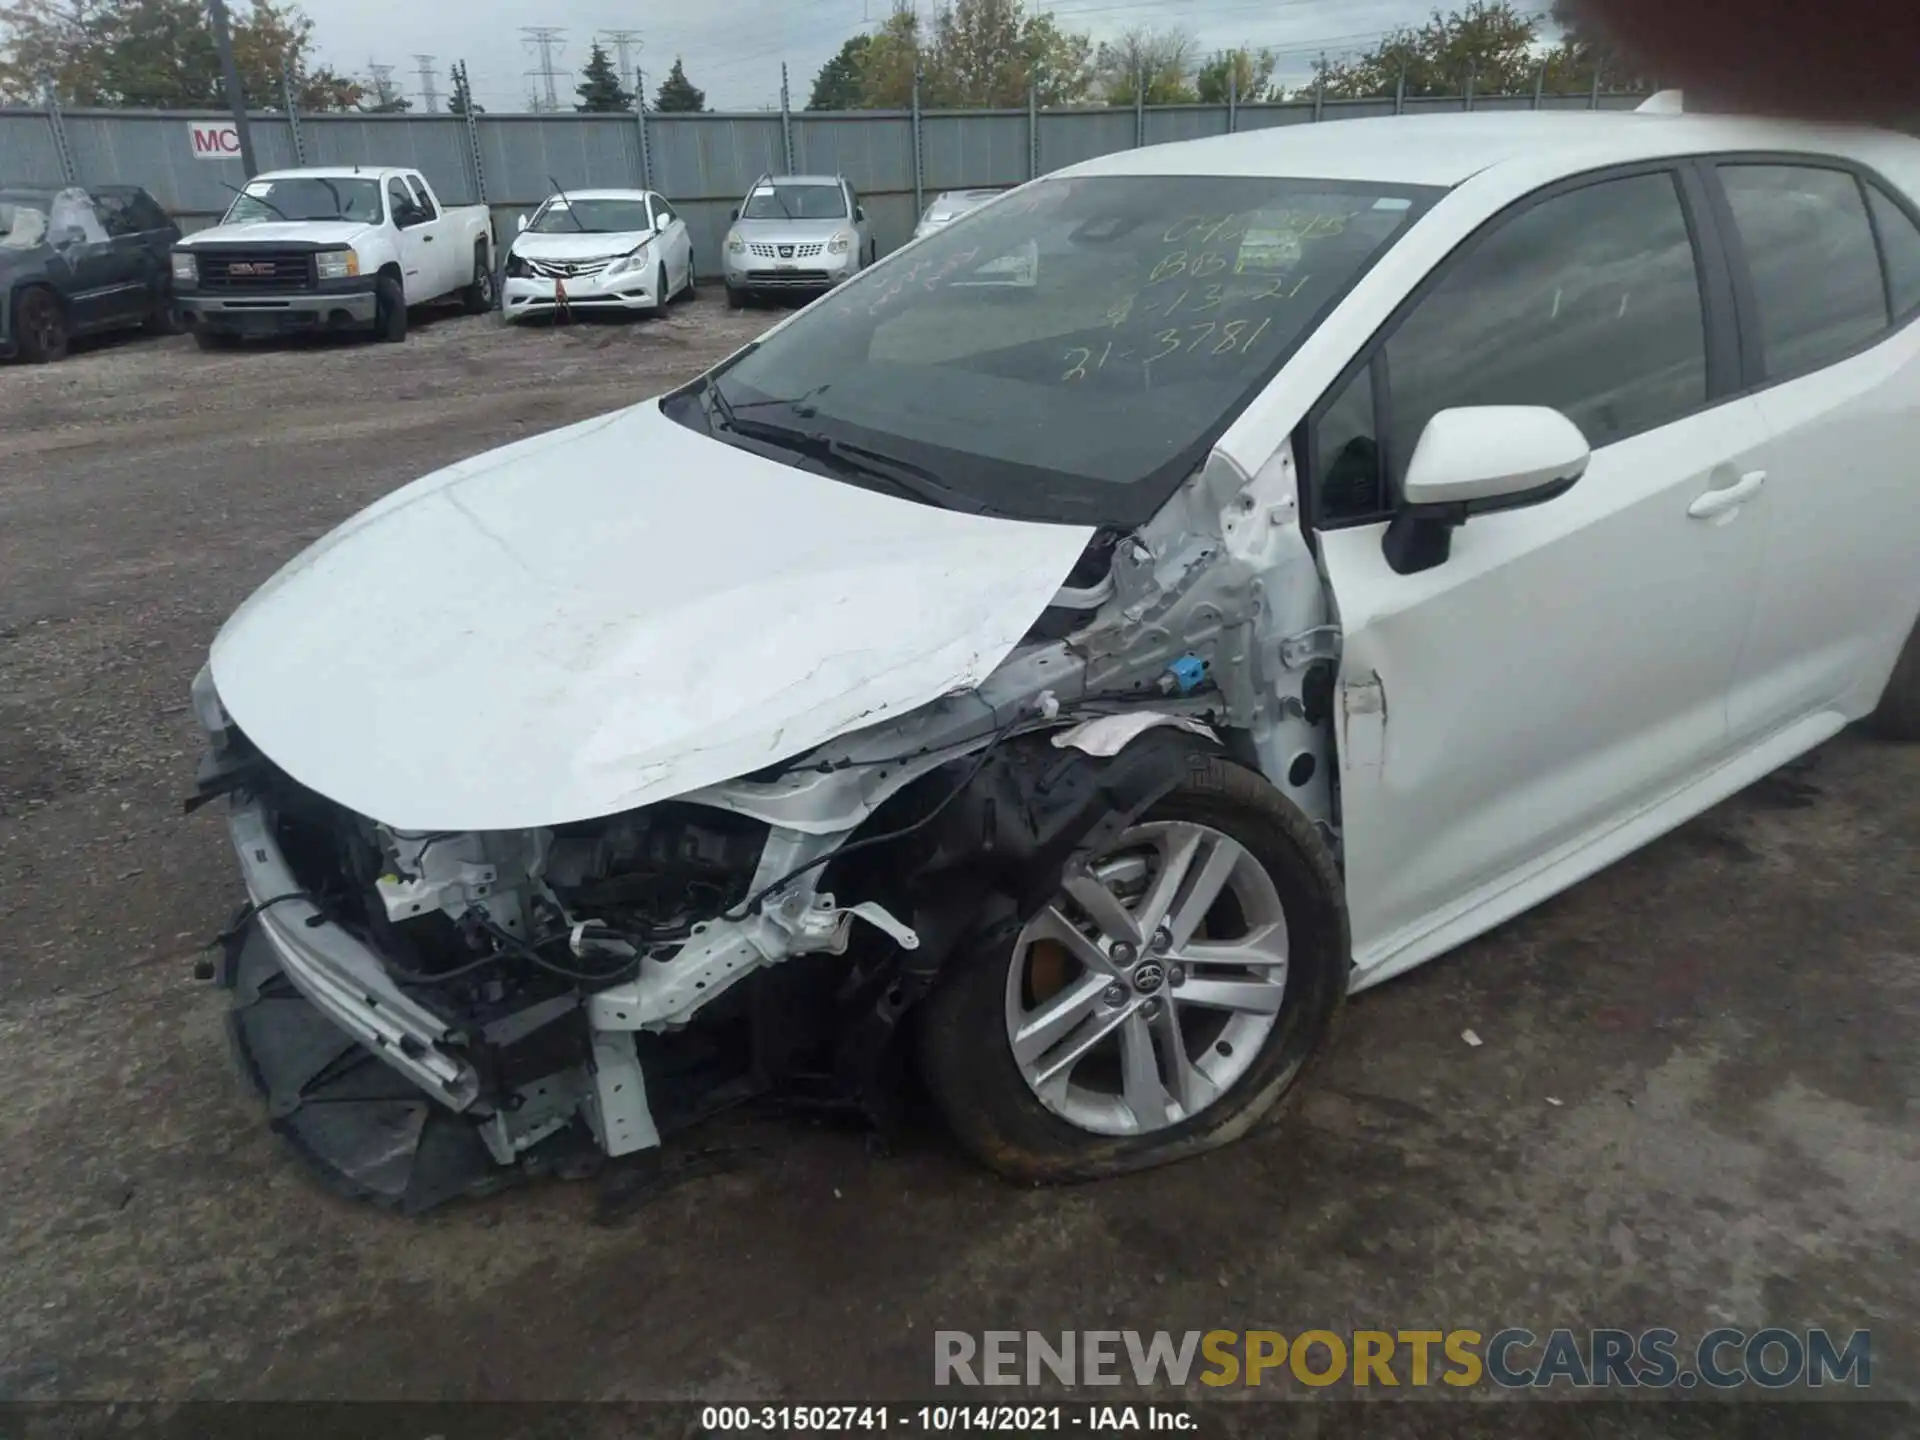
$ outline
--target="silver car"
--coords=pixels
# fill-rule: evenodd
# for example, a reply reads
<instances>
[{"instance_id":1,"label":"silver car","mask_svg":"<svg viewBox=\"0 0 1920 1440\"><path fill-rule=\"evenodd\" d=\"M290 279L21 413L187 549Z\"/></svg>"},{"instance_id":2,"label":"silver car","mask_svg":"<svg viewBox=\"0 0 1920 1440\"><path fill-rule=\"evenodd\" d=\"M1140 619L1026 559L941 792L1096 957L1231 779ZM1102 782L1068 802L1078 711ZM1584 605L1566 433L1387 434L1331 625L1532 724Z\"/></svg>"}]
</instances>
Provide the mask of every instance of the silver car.
<instances>
[{"instance_id":1,"label":"silver car","mask_svg":"<svg viewBox=\"0 0 1920 1440\"><path fill-rule=\"evenodd\" d=\"M913 238L917 239L944 227L965 214L1003 193L1001 188L973 188L939 193L931 203L914 230Z\"/></svg>"},{"instance_id":2,"label":"silver car","mask_svg":"<svg viewBox=\"0 0 1920 1440\"><path fill-rule=\"evenodd\" d=\"M729 306L737 309L757 295L779 292L821 293L843 282L874 262L877 253L866 215L853 186L840 176L761 176L740 206L733 210L724 249L724 276Z\"/></svg>"}]
</instances>

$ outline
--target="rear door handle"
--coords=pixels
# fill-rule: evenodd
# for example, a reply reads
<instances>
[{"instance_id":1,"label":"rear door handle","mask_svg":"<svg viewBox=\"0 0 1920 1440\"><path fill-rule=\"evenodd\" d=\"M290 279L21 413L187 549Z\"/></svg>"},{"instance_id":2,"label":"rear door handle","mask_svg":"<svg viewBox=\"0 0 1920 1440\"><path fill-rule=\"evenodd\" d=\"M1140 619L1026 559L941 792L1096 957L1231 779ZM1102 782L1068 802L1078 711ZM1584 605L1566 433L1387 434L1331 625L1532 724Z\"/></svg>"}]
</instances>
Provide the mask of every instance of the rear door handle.
<instances>
[{"instance_id":1,"label":"rear door handle","mask_svg":"<svg viewBox=\"0 0 1920 1440\"><path fill-rule=\"evenodd\" d=\"M1732 484L1708 491L1695 499L1688 508L1688 513L1692 518L1711 519L1726 514L1755 496L1764 485L1767 475L1765 471L1753 471L1745 474Z\"/></svg>"}]
</instances>

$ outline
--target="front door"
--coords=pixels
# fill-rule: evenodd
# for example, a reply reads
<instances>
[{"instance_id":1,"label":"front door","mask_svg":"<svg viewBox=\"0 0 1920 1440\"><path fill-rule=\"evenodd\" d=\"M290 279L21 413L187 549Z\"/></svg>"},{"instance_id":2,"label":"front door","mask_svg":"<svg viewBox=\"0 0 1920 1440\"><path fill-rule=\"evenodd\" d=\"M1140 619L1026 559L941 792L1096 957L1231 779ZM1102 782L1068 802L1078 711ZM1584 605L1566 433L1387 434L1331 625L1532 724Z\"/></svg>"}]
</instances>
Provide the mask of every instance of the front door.
<instances>
[{"instance_id":1,"label":"front door","mask_svg":"<svg viewBox=\"0 0 1920 1440\"><path fill-rule=\"evenodd\" d=\"M74 186L57 192L50 208L47 241L72 272L72 281L67 303L71 327L76 332L105 328L120 319L131 303L133 289L140 283L136 258L117 250L86 192Z\"/></svg>"},{"instance_id":2,"label":"front door","mask_svg":"<svg viewBox=\"0 0 1920 1440\"><path fill-rule=\"evenodd\" d=\"M429 216L400 176L389 178L387 189L389 212L396 230L407 304L414 305L435 297L443 290L441 264L434 242L434 227Z\"/></svg>"},{"instance_id":3,"label":"front door","mask_svg":"<svg viewBox=\"0 0 1920 1440\"><path fill-rule=\"evenodd\" d=\"M1327 398L1314 420L1312 511L1344 638L1336 721L1346 878L1360 979L1392 973L1465 939L1571 880L1562 864L1726 757L1727 697L1758 583L1762 533L1742 501L1767 451L1767 431L1751 399L1714 400L1733 388L1711 325L1731 302L1717 255L1696 252L1679 174L1659 167L1555 188L1505 214L1453 255L1364 366ZM1588 472L1566 495L1532 507L1473 517L1454 533L1451 556L1435 568L1402 576L1387 565L1381 543L1411 451L1429 418L1445 408L1497 404L1552 405L1577 423L1593 448Z\"/></svg>"}]
</instances>

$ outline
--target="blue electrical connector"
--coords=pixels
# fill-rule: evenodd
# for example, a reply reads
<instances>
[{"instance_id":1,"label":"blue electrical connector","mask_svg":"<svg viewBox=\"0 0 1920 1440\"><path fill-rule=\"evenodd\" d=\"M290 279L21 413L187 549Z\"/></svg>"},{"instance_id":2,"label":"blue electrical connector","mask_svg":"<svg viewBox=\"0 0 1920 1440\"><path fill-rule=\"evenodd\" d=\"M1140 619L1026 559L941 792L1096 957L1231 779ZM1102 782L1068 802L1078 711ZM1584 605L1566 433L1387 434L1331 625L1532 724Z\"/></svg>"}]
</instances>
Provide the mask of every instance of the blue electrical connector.
<instances>
[{"instance_id":1,"label":"blue electrical connector","mask_svg":"<svg viewBox=\"0 0 1920 1440\"><path fill-rule=\"evenodd\" d=\"M1171 662L1161 680L1160 687L1164 693L1190 694L1204 683L1207 677L1207 663L1197 655L1187 654Z\"/></svg>"}]
</instances>

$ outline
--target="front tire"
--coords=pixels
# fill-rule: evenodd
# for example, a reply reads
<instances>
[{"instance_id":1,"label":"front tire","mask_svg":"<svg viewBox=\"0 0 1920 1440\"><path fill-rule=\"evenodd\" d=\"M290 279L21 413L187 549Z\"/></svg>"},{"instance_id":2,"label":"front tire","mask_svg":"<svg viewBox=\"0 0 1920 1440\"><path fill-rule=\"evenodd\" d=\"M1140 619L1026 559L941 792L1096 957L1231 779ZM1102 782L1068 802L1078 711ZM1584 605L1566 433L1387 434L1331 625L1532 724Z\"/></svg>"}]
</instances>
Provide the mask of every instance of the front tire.
<instances>
[{"instance_id":1,"label":"front tire","mask_svg":"<svg viewBox=\"0 0 1920 1440\"><path fill-rule=\"evenodd\" d=\"M156 288L149 313L142 326L147 333L159 336L172 336L180 334L183 328L170 284L164 283Z\"/></svg>"},{"instance_id":2,"label":"front tire","mask_svg":"<svg viewBox=\"0 0 1920 1440\"><path fill-rule=\"evenodd\" d=\"M1920 741L1920 623L1916 623L1901 652L1879 704L1867 719L1867 728L1873 733L1889 740L1911 742Z\"/></svg>"},{"instance_id":3,"label":"front tire","mask_svg":"<svg viewBox=\"0 0 1920 1440\"><path fill-rule=\"evenodd\" d=\"M496 290L493 271L487 255L487 246L483 241L475 244L473 272L470 284L461 291L464 312L475 315L483 314L494 308Z\"/></svg>"},{"instance_id":4,"label":"front tire","mask_svg":"<svg viewBox=\"0 0 1920 1440\"><path fill-rule=\"evenodd\" d=\"M376 282L376 309L375 334L382 343L402 343L406 339L408 328L408 317L403 288L399 279L389 275L381 275Z\"/></svg>"},{"instance_id":5,"label":"front tire","mask_svg":"<svg viewBox=\"0 0 1920 1440\"><path fill-rule=\"evenodd\" d=\"M51 363L64 359L68 352L70 338L64 310L55 294L48 289L37 287L21 291L14 301L13 331L19 356L28 363Z\"/></svg>"},{"instance_id":6,"label":"front tire","mask_svg":"<svg viewBox=\"0 0 1920 1440\"><path fill-rule=\"evenodd\" d=\"M1004 930L954 959L920 1014L920 1065L929 1089L964 1149L1012 1180L1051 1182L1095 1179L1164 1164L1229 1143L1272 1114L1328 1040L1348 989L1349 941L1338 873L1306 816L1251 770L1217 759L1187 777L1011 937Z\"/></svg>"},{"instance_id":7,"label":"front tire","mask_svg":"<svg viewBox=\"0 0 1920 1440\"><path fill-rule=\"evenodd\" d=\"M691 302L697 298L697 282L694 261L690 254L687 265L685 279L685 283L678 297L680 300Z\"/></svg>"},{"instance_id":8,"label":"front tire","mask_svg":"<svg viewBox=\"0 0 1920 1440\"><path fill-rule=\"evenodd\" d=\"M744 293L729 283L726 287L726 298L728 309L736 311L743 309L747 302Z\"/></svg>"}]
</instances>

